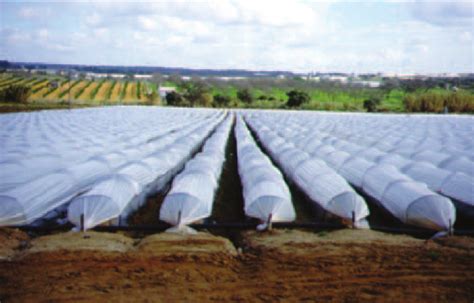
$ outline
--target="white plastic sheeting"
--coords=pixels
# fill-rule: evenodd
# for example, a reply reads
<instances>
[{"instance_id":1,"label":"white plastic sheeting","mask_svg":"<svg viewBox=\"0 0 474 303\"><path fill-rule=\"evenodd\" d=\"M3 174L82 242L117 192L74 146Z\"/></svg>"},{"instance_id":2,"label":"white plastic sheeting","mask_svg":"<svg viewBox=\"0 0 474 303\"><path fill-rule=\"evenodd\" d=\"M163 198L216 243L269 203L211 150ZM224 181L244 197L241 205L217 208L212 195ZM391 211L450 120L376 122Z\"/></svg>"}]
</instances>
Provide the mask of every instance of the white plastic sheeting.
<instances>
[{"instance_id":1,"label":"white plastic sheeting","mask_svg":"<svg viewBox=\"0 0 474 303\"><path fill-rule=\"evenodd\" d=\"M235 130L235 135L237 142L238 169L243 188L243 194L245 206L244 210L247 216L259 219L263 222L293 221L296 215L292 204L290 192L279 170L274 166L266 155L259 149L241 117L238 115Z\"/></svg>"},{"instance_id":2,"label":"white plastic sheeting","mask_svg":"<svg viewBox=\"0 0 474 303\"><path fill-rule=\"evenodd\" d=\"M50 111L30 113L0 115L0 133L2 153L0 157L0 219L0 225L12 225L29 224L70 200L125 166L123 174L139 172L142 165L134 164L166 145L167 138L206 124L216 123L221 115L219 111L207 110L169 109L149 107L111 107L66 111Z\"/></svg>"},{"instance_id":3,"label":"white plastic sheeting","mask_svg":"<svg viewBox=\"0 0 474 303\"><path fill-rule=\"evenodd\" d=\"M233 120L233 113L218 126L214 133L205 143L201 151L194 158L187 162L183 171L174 179L170 190L164 200L160 210L159 219L179 228L180 230L184 226L208 217L211 215L214 200L214 196L218 186L223 164L225 160L225 150Z\"/></svg>"},{"instance_id":4,"label":"white plastic sheeting","mask_svg":"<svg viewBox=\"0 0 474 303\"><path fill-rule=\"evenodd\" d=\"M88 229L115 218L125 219L128 215L142 205L146 196L163 188L177 171L181 170L185 163L197 149L221 119L221 117L209 123L201 123L187 130L176 133L172 136L175 140L156 151L142 160L129 163L118 169L116 173L109 177L96 183L91 189L73 200L68 209L68 219L77 226L80 221L81 216L84 216L84 229ZM123 181L117 182L117 175L124 179L128 180L130 184L136 184L138 188L138 196L134 186L127 187L122 195L118 196L110 189L115 185L119 186ZM105 203L114 205L100 206ZM163 141L168 143L168 139Z\"/></svg>"},{"instance_id":5,"label":"white plastic sheeting","mask_svg":"<svg viewBox=\"0 0 474 303\"><path fill-rule=\"evenodd\" d=\"M1 146L2 150L0 161L0 192L13 188L45 174L69 167L74 164L82 162L94 156L100 156L142 145L155 138L193 123L213 113L211 112L203 113L187 111L181 113L182 117L178 117L179 111L174 110L151 108L147 112L139 107L124 108L120 107L111 108L74 110L70 112L66 111L48 111L35 113L2 115L0 125L7 125L0 129ZM10 126L18 115L24 115L15 127Z\"/></svg>"},{"instance_id":6,"label":"white plastic sheeting","mask_svg":"<svg viewBox=\"0 0 474 303\"><path fill-rule=\"evenodd\" d=\"M355 226L367 226L365 219L369 214L369 210L363 198L359 196L347 182L324 162L318 159L310 157L307 153L300 150L293 145L279 139L280 137L269 128L260 123L256 120L249 119L249 123L256 132L260 140L272 157L283 170L290 180L294 182L310 199L313 203L317 203L321 207L330 213L348 221L354 220Z\"/></svg>"},{"instance_id":7,"label":"white plastic sheeting","mask_svg":"<svg viewBox=\"0 0 474 303\"><path fill-rule=\"evenodd\" d=\"M398 116L383 115L383 118L396 124L405 122L399 120L407 120L405 125L391 126L378 115L362 115L294 113L290 115L281 113L272 115L260 113L249 113L249 117L259 121L311 155L322 160L346 179L351 184L362 189L403 222L438 230L446 230L455 223L456 211L450 200L436 193L437 192L472 205L472 178L463 171L446 170L440 166L449 162L453 155L442 155L448 150L440 137L436 136L437 140L428 140L411 136L411 129L407 129L409 140L403 138L397 134L391 134L384 131L378 134L378 128L363 119L375 121L390 128L394 128L398 131L405 129L406 125L415 124L410 118L418 122L423 121L423 117L411 116L402 119ZM456 116L463 128L456 148L468 150L472 147L472 142L463 137L469 127L465 124L473 121ZM439 153L424 152L420 146L428 147L435 146ZM432 127L437 126L432 116L426 117ZM353 131L360 130L363 136ZM466 157L465 159L469 164L471 159ZM360 129L362 124L366 129ZM431 173L425 173L425 168Z\"/></svg>"}]
</instances>

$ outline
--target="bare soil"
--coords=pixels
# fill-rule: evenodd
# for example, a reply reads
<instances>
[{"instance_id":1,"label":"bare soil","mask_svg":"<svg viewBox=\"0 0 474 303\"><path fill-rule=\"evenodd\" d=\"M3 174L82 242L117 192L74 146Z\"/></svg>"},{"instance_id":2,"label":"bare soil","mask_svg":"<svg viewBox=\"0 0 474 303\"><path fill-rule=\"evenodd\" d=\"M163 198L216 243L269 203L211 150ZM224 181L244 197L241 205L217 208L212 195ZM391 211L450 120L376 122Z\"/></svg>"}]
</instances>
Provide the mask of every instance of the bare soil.
<instances>
[{"instance_id":1,"label":"bare soil","mask_svg":"<svg viewBox=\"0 0 474 303\"><path fill-rule=\"evenodd\" d=\"M0 302L7 302L191 302L305 302L355 302L366 301L389 302L471 302L474 298L474 239L467 237L453 237L427 241L404 235L393 235L371 231L345 230L318 233L296 230L276 230L264 233L249 231L241 233L241 242L232 244L228 239L201 232L196 235L162 233L136 239L117 233L63 233L30 239L24 232L3 228L0 232Z\"/></svg>"}]
</instances>

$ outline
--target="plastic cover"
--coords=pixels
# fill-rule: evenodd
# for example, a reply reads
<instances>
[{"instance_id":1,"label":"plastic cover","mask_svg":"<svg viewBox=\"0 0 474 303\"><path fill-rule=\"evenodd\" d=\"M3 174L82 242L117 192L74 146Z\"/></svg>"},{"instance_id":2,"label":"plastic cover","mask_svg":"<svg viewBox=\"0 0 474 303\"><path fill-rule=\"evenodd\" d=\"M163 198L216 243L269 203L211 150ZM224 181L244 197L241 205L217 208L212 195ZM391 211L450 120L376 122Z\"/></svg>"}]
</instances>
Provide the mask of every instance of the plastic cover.
<instances>
[{"instance_id":1,"label":"plastic cover","mask_svg":"<svg viewBox=\"0 0 474 303\"><path fill-rule=\"evenodd\" d=\"M239 115L236 124L235 133L237 144L238 167L240 177L242 182L245 207L245 212L247 216L256 218L264 222L273 221L293 221L296 216L291 199L291 195L281 173L273 166L271 162L261 150L257 146L245 124Z\"/></svg>"},{"instance_id":2,"label":"plastic cover","mask_svg":"<svg viewBox=\"0 0 474 303\"><path fill-rule=\"evenodd\" d=\"M159 215L160 219L173 225L184 226L208 217L211 215L215 192L217 189L224 160L225 160L225 149L229 135L230 129L233 122L233 115L231 115L219 125L216 130L205 143L200 153L187 163L184 169L173 181L171 189L165 198L161 207Z\"/></svg>"}]
</instances>

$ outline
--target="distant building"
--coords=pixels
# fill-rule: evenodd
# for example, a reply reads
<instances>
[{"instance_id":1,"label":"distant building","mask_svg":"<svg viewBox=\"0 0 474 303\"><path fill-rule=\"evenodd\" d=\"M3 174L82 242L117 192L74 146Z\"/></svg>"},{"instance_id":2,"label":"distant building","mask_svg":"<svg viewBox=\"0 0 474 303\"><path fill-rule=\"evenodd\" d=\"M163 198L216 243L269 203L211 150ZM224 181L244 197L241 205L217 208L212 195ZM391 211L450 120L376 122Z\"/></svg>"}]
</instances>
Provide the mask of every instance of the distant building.
<instances>
[{"instance_id":1,"label":"distant building","mask_svg":"<svg viewBox=\"0 0 474 303\"><path fill-rule=\"evenodd\" d=\"M164 99L168 93L175 92L176 90L176 88L174 87L159 87L159 92L160 98Z\"/></svg>"},{"instance_id":2,"label":"distant building","mask_svg":"<svg viewBox=\"0 0 474 303\"><path fill-rule=\"evenodd\" d=\"M359 80L357 81L353 81L352 84L360 85L363 86L372 88L376 88L380 87L381 83L380 81L369 80L365 81L363 80Z\"/></svg>"},{"instance_id":3,"label":"distant building","mask_svg":"<svg viewBox=\"0 0 474 303\"><path fill-rule=\"evenodd\" d=\"M148 79L152 78L152 75L146 74L135 74L134 77L136 79Z\"/></svg>"}]
</instances>

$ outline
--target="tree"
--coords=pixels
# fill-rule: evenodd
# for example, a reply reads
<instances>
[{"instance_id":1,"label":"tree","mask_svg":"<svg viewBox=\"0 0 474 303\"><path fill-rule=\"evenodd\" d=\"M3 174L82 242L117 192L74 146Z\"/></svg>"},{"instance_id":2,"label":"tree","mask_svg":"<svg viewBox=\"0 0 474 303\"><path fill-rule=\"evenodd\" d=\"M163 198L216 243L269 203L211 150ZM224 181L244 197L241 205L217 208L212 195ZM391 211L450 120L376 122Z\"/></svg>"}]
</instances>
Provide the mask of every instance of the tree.
<instances>
[{"instance_id":1,"label":"tree","mask_svg":"<svg viewBox=\"0 0 474 303\"><path fill-rule=\"evenodd\" d=\"M173 91L166 94L166 101L168 105L175 106L185 106L187 105L182 95L174 91Z\"/></svg>"},{"instance_id":2,"label":"tree","mask_svg":"<svg viewBox=\"0 0 474 303\"><path fill-rule=\"evenodd\" d=\"M371 98L367 99L363 102L363 106L367 111L368 112L375 112L377 107L381 102L381 99L378 97L369 97Z\"/></svg>"},{"instance_id":3,"label":"tree","mask_svg":"<svg viewBox=\"0 0 474 303\"><path fill-rule=\"evenodd\" d=\"M213 102L213 98L212 94L208 93L203 93L205 94L202 94L198 101L199 101L199 105L206 107L212 107Z\"/></svg>"},{"instance_id":4,"label":"tree","mask_svg":"<svg viewBox=\"0 0 474 303\"><path fill-rule=\"evenodd\" d=\"M31 89L29 86L21 85L13 85L3 89L0 93L0 99L6 102L19 103L27 103L28 99L31 94Z\"/></svg>"},{"instance_id":5,"label":"tree","mask_svg":"<svg viewBox=\"0 0 474 303\"><path fill-rule=\"evenodd\" d=\"M212 101L212 95L209 94L209 89L207 85L203 82L198 80L194 80L192 81L182 81L179 85L180 89L184 92L183 96L190 104L193 108L195 105L208 106Z\"/></svg>"},{"instance_id":6,"label":"tree","mask_svg":"<svg viewBox=\"0 0 474 303\"><path fill-rule=\"evenodd\" d=\"M251 104L253 101L253 97L249 90L250 89L245 88L245 89L238 90L237 94L237 98L241 101L247 104Z\"/></svg>"},{"instance_id":7,"label":"tree","mask_svg":"<svg viewBox=\"0 0 474 303\"><path fill-rule=\"evenodd\" d=\"M292 90L286 93L288 97L287 106L292 107L298 107L305 103L309 102L310 98L310 97L307 92L296 90Z\"/></svg>"},{"instance_id":8,"label":"tree","mask_svg":"<svg viewBox=\"0 0 474 303\"><path fill-rule=\"evenodd\" d=\"M231 98L228 96L217 94L215 94L213 102L215 107L228 107L231 102Z\"/></svg>"}]
</instances>

